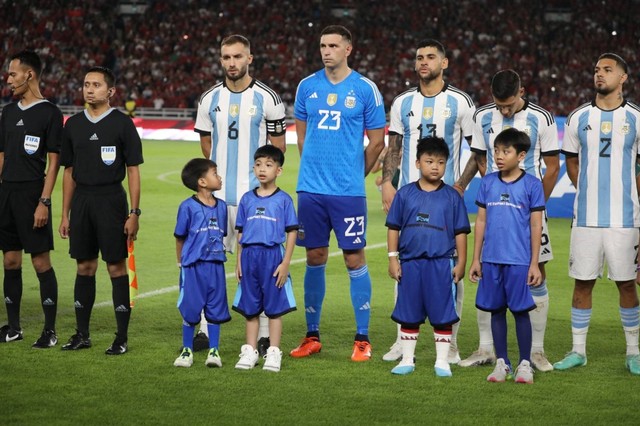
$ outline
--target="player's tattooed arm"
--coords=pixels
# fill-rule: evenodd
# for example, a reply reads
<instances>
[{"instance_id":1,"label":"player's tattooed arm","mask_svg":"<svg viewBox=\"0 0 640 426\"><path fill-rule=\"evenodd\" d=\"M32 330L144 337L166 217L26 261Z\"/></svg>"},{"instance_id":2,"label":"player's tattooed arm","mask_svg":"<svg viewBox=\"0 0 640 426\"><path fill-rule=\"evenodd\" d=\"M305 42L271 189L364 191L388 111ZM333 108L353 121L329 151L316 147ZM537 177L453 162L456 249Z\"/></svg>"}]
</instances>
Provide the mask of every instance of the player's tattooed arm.
<instances>
[{"instance_id":1,"label":"player's tattooed arm","mask_svg":"<svg viewBox=\"0 0 640 426\"><path fill-rule=\"evenodd\" d=\"M384 211L388 213L392 201L395 195L396 191L392 184L392 180L395 173L401 162L401 156L403 139L402 135L394 132L389 132L389 138L388 149L383 161L382 171L382 202Z\"/></svg>"}]
</instances>

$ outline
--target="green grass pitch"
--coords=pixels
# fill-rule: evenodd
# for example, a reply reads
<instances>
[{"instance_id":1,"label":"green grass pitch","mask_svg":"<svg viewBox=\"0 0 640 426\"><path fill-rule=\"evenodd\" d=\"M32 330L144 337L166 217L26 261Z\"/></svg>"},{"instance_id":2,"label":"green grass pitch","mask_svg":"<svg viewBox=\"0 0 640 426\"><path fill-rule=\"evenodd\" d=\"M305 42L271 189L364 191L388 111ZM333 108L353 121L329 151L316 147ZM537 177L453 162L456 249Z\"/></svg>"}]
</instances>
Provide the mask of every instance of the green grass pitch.
<instances>
[{"instance_id":1,"label":"green grass pitch","mask_svg":"<svg viewBox=\"0 0 640 426\"><path fill-rule=\"evenodd\" d=\"M323 352L308 359L284 358L279 375L261 370L239 371L233 368L244 339L244 319L234 312L232 321L221 328L222 369L207 369L204 365L206 354L197 352L191 369L178 369L172 365L181 344L181 320L175 305L178 292L173 230L178 203L192 194L180 183L179 172L187 160L201 155L199 143L144 141L146 163L142 167L141 229L135 246L140 296L132 313L128 355L110 358L103 353L112 340L115 329L109 280L103 262L98 269L97 300L92 319L92 349L65 354L59 348L74 331L73 290L75 263L67 256L68 242L57 237L53 260L59 281L58 346L48 350L34 350L29 346L38 338L42 324L37 281L29 260L25 257L22 319L25 341L0 345L1 424L329 424L639 424L640 377L632 377L624 367L625 343L618 312L618 298L614 283L601 279L595 289L593 314L588 341L589 365L574 371L535 374L535 385L493 384L484 381L492 367L462 368L454 366L452 379L436 379L433 370L435 351L430 327L424 326L418 343L416 372L403 378L389 374L394 364L380 360L395 338L396 326L389 318L393 305L393 282L387 277L386 232L379 194L371 176L368 180L369 218L367 255L373 286L370 334L375 358L366 364L350 362L354 325L347 274L340 254L332 243L327 271L327 291L322 318ZM551 301L545 351L552 362L560 360L571 347L570 310L572 283L567 274L570 221L565 219L551 219L550 228L555 258L547 267ZM286 353L298 344L305 331L303 300L304 251L297 247L291 271L299 310L284 317L282 350ZM466 280L464 311L458 344L463 358L478 347L474 302L476 286ZM280 186L294 197L298 165L298 150L290 144ZM60 220L61 176L53 200L55 230ZM514 328L510 320L510 353L517 358ZM235 291L236 281L229 277L227 284L230 301ZM232 255L226 266L228 276L234 271L235 261ZM473 235L469 237L470 255L473 245ZM6 318L3 304L0 318Z\"/></svg>"}]
</instances>

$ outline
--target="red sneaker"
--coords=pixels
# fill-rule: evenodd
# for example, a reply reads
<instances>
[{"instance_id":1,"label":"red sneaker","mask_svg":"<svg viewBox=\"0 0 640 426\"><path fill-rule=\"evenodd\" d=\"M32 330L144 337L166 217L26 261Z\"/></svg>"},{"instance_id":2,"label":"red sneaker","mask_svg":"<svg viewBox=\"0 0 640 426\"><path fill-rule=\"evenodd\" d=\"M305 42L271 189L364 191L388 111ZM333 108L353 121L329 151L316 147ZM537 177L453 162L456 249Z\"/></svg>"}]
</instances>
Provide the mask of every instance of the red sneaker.
<instances>
[{"instance_id":1,"label":"red sneaker","mask_svg":"<svg viewBox=\"0 0 640 426\"><path fill-rule=\"evenodd\" d=\"M322 344L317 337L306 337L302 340L301 344L290 352L290 356L297 358L301 358L309 356L316 353L320 352L322 348Z\"/></svg>"},{"instance_id":2,"label":"red sneaker","mask_svg":"<svg viewBox=\"0 0 640 426\"><path fill-rule=\"evenodd\" d=\"M371 344L366 341L355 341L352 355L351 357L352 361L361 362L370 360L371 356Z\"/></svg>"}]
</instances>

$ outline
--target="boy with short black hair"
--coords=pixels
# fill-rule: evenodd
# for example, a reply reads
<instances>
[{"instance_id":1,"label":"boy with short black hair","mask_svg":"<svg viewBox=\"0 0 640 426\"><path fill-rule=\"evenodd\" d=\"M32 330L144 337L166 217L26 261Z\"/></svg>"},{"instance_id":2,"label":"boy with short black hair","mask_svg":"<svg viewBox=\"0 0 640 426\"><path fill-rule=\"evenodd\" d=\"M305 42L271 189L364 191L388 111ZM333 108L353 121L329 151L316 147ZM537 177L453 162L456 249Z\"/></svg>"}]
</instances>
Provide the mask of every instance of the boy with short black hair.
<instances>
[{"instance_id":1,"label":"boy with short black hair","mask_svg":"<svg viewBox=\"0 0 640 426\"><path fill-rule=\"evenodd\" d=\"M466 265L467 235L471 230L464 201L457 191L443 182L449 151L446 141L438 137L429 137L418 140L416 166L420 172L419 180L400 188L393 199L386 221L390 277L398 282L398 296L392 317L401 327L402 361L390 372L401 375L411 374L415 369L414 356L420 325L428 318L433 327L436 346L435 374L440 377L448 377L452 375L448 360L453 324L460 320L456 312L456 283L463 278Z\"/></svg>"},{"instance_id":2,"label":"boy with short black hair","mask_svg":"<svg viewBox=\"0 0 640 426\"><path fill-rule=\"evenodd\" d=\"M211 367L221 367L222 363L219 353L219 344L220 324L230 321L231 317L228 309L224 263L227 259L223 239L226 234L227 214L227 207L225 202L213 196L213 192L221 189L222 183L221 178L217 173L217 164L209 159L197 158L189 161L182 170L183 185L197 193L180 204L174 234L176 241L176 251L180 273L180 293L177 305L183 318L183 350L173 365L179 367L190 367L193 363L193 340L195 328L200 322L200 314L204 309L209 335L209 353L204 365Z\"/></svg>"},{"instance_id":3,"label":"boy with short black hair","mask_svg":"<svg viewBox=\"0 0 640 426\"><path fill-rule=\"evenodd\" d=\"M520 354L519 364L515 371L515 382L520 383L533 383L533 370L530 364L532 333L529 311L536 308L529 286L541 284L541 276L538 260L542 228L542 217L545 206L544 192L540 180L520 169L519 164L524 158L531 145L528 134L513 128L509 128L501 132L494 141L494 158L499 171L486 175L482 180L477 196L478 214L476 219L474 252L473 261L469 272L471 281L479 283L476 299L477 308L492 313L491 326L497 359L495 369L486 379L491 382L503 382L511 377L512 369L507 350L507 329L506 308L510 309L515 319L516 332Z\"/></svg>"},{"instance_id":4,"label":"boy with short black hair","mask_svg":"<svg viewBox=\"0 0 640 426\"><path fill-rule=\"evenodd\" d=\"M263 369L276 372L280 371L281 366L282 352L279 348L282 330L281 316L297 309L289 275L289 267L295 245L297 235L298 223L291 197L276 186L276 178L281 174L284 161L284 155L281 150L272 145L266 145L257 149L254 155L254 173L261 186L244 194L239 204L236 222L239 243L237 255L236 273L239 283L232 309L246 317L246 342L241 349L240 359L234 368L246 370L251 369L258 363L257 341L259 324L258 317L263 311L269 319L270 346L265 357Z\"/></svg>"}]
</instances>

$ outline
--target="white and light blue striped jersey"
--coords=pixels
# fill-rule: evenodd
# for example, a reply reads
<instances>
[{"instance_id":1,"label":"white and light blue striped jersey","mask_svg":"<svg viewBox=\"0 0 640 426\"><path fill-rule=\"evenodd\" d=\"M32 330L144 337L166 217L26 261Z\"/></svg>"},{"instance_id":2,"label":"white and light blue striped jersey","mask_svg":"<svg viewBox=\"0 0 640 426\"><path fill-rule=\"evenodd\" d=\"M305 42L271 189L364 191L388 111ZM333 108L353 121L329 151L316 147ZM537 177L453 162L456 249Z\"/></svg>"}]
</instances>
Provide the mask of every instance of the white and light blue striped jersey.
<instances>
[{"instance_id":1,"label":"white and light blue striped jersey","mask_svg":"<svg viewBox=\"0 0 640 426\"><path fill-rule=\"evenodd\" d=\"M625 100L619 108L607 111L598 108L594 102L584 104L572 112L566 120L562 153L568 157L577 156L579 163L576 193L574 203L573 226L586 227L621 228L640 227L640 210L637 192L636 177L636 164L640 139L640 108Z\"/></svg>"},{"instance_id":2,"label":"white and light blue striped jersey","mask_svg":"<svg viewBox=\"0 0 640 426\"><path fill-rule=\"evenodd\" d=\"M298 178L297 191L328 195L345 196L365 196L364 174L365 164L363 141L365 130L381 129L385 127L386 120L382 96L375 83L353 70L344 80L335 85L329 81L323 69L307 77L300 82L297 89L294 114L296 119L306 122L306 130Z\"/></svg>"},{"instance_id":3,"label":"white and light blue striped jersey","mask_svg":"<svg viewBox=\"0 0 640 426\"><path fill-rule=\"evenodd\" d=\"M525 100L524 107L510 118L504 117L493 103L480 107L474 115L474 130L471 147L472 151L487 156L487 173L498 171L494 157L494 140L499 133L508 128L514 128L527 134L531 140L531 146L525 158L519 166L528 173L542 179L541 166L541 157L558 155L560 151L557 128L552 114L537 105Z\"/></svg>"},{"instance_id":4,"label":"white and light blue striped jersey","mask_svg":"<svg viewBox=\"0 0 640 426\"><path fill-rule=\"evenodd\" d=\"M218 173L222 178L222 189L214 194L231 205L238 205L241 195L260 184L253 174L254 154L259 147L267 144L267 134L278 136L285 133L285 107L279 95L263 83L254 79L245 91L235 93L229 90L224 82L219 83L203 93L199 102L195 127L195 131L202 135L210 134L212 139L211 160L215 161L218 167Z\"/></svg>"},{"instance_id":5,"label":"white and light blue striped jersey","mask_svg":"<svg viewBox=\"0 0 640 426\"><path fill-rule=\"evenodd\" d=\"M460 175L460 156L464 138L472 136L475 107L468 94L446 83L441 92L432 97L424 96L418 87L414 87L397 96L394 100L391 107L389 132L393 132L402 136L403 140L402 144L403 148L400 169L399 187L403 186L420 178L419 170L415 167L417 142L423 137L434 136L443 138L447 143L450 153L443 180L447 185L453 185Z\"/></svg>"}]
</instances>

